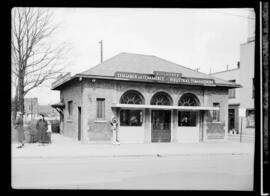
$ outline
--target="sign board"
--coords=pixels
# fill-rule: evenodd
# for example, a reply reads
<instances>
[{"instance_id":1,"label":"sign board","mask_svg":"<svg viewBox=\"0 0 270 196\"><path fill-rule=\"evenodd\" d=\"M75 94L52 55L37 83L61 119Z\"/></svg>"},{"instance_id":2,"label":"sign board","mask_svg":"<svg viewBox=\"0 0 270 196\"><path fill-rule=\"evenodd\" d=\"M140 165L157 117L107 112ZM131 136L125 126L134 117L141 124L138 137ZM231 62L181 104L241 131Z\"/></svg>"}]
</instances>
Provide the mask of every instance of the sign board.
<instances>
[{"instance_id":1,"label":"sign board","mask_svg":"<svg viewBox=\"0 0 270 196\"><path fill-rule=\"evenodd\" d=\"M239 117L245 117L246 115L246 109L244 108L239 108Z\"/></svg>"},{"instance_id":2,"label":"sign board","mask_svg":"<svg viewBox=\"0 0 270 196\"><path fill-rule=\"evenodd\" d=\"M213 79L197 78L192 78L182 77L182 73L164 72L158 71L154 71L154 74L145 74L129 72L115 72L115 77L118 78L130 80L152 82L174 83L180 84L199 85L207 85L211 86L215 85L215 81Z\"/></svg>"}]
</instances>

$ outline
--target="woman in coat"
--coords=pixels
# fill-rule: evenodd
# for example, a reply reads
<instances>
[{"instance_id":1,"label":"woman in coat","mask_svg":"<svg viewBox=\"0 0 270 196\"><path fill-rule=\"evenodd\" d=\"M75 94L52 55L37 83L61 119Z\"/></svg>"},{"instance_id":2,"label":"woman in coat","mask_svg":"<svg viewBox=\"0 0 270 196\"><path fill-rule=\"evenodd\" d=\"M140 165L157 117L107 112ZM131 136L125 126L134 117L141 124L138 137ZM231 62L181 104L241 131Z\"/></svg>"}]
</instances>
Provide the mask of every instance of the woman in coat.
<instances>
[{"instance_id":1,"label":"woman in coat","mask_svg":"<svg viewBox=\"0 0 270 196\"><path fill-rule=\"evenodd\" d=\"M46 120L44 119L44 115L42 114L40 114L40 118L37 123L36 126L36 128L38 132L39 138L39 142L43 144L46 143L46 133L48 129L48 124Z\"/></svg>"},{"instance_id":2,"label":"woman in coat","mask_svg":"<svg viewBox=\"0 0 270 196\"><path fill-rule=\"evenodd\" d=\"M23 119L22 114L21 112L17 112L17 116L15 122L15 128L17 131L18 138L18 142L22 144L17 147L18 148L22 148L24 145L25 136L24 135L23 123Z\"/></svg>"}]
</instances>

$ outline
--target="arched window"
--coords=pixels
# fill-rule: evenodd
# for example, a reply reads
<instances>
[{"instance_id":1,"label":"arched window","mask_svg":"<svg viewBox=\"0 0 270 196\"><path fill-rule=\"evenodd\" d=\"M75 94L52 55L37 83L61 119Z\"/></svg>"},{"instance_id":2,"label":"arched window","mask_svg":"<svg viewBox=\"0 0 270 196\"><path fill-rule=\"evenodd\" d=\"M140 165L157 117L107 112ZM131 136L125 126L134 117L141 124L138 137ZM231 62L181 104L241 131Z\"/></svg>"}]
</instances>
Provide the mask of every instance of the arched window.
<instances>
[{"instance_id":1,"label":"arched window","mask_svg":"<svg viewBox=\"0 0 270 196\"><path fill-rule=\"evenodd\" d=\"M197 112L193 111L178 111L178 126L183 127L196 127L197 125ZM199 101L197 97L191 93L187 93L183 95L182 95L179 101L178 105L181 106L198 106L200 105Z\"/></svg>"},{"instance_id":2,"label":"arched window","mask_svg":"<svg viewBox=\"0 0 270 196\"><path fill-rule=\"evenodd\" d=\"M163 92L159 92L157 93L152 97L151 101L151 105L172 105L172 100L168 94Z\"/></svg>"},{"instance_id":3,"label":"arched window","mask_svg":"<svg viewBox=\"0 0 270 196\"><path fill-rule=\"evenodd\" d=\"M121 96L120 101L121 104L143 104L144 102L144 100L141 94L136 91L131 90L129 91L128 91Z\"/></svg>"},{"instance_id":4,"label":"arched window","mask_svg":"<svg viewBox=\"0 0 270 196\"><path fill-rule=\"evenodd\" d=\"M200 104L198 98L194 95L190 93L187 93L183 95L182 96L179 101L179 104L177 105L182 106L199 106Z\"/></svg>"},{"instance_id":5,"label":"arched window","mask_svg":"<svg viewBox=\"0 0 270 196\"><path fill-rule=\"evenodd\" d=\"M143 120L143 111L139 109L132 110L128 109L121 109L120 112L120 126L142 126ZM133 90L129 90L131 91L128 91L121 96L120 101L121 104L144 104L144 99L142 95L138 92Z\"/></svg>"}]
</instances>

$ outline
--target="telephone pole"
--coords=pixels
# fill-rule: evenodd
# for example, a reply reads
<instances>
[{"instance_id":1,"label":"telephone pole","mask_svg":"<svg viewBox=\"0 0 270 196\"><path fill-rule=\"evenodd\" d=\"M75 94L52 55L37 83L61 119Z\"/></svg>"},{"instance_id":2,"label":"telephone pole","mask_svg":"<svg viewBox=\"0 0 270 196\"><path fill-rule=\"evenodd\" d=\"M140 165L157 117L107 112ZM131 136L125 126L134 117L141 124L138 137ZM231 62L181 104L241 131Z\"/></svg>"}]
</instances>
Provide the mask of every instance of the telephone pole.
<instances>
[{"instance_id":1,"label":"telephone pole","mask_svg":"<svg viewBox=\"0 0 270 196\"><path fill-rule=\"evenodd\" d=\"M99 41L100 45L100 63L104 62L103 61L103 41L101 41L103 40Z\"/></svg>"}]
</instances>

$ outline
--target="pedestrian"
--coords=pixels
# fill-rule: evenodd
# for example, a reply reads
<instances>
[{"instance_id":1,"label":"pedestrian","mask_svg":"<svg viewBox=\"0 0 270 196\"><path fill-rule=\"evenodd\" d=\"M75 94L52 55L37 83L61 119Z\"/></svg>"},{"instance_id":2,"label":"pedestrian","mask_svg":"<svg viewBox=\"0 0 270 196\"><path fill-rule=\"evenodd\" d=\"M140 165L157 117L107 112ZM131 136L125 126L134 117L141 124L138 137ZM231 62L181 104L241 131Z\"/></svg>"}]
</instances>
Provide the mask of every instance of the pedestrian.
<instances>
[{"instance_id":1,"label":"pedestrian","mask_svg":"<svg viewBox=\"0 0 270 196\"><path fill-rule=\"evenodd\" d=\"M15 129L17 130L18 140L18 142L22 145L20 145L16 148L22 148L24 145L25 135L24 137L23 121L23 116L21 112L17 112L17 116L15 122Z\"/></svg>"},{"instance_id":2,"label":"pedestrian","mask_svg":"<svg viewBox=\"0 0 270 196\"><path fill-rule=\"evenodd\" d=\"M39 136L38 138L40 143L42 144L46 143L46 133L48 129L48 124L46 120L44 119L44 115L42 114L41 113L38 122L37 120L36 128Z\"/></svg>"}]
</instances>

